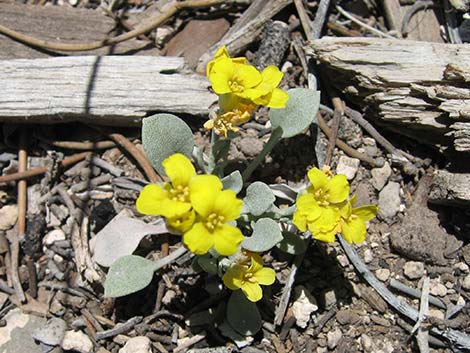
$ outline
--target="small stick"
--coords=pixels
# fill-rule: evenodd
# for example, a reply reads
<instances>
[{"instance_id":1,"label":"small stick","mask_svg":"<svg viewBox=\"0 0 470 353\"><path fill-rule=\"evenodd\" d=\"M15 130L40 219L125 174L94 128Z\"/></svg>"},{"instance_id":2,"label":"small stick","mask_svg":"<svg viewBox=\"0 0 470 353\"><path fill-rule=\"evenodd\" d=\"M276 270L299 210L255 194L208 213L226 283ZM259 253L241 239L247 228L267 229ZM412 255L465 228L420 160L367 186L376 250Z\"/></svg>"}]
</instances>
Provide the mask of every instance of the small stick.
<instances>
[{"instance_id":1,"label":"small stick","mask_svg":"<svg viewBox=\"0 0 470 353\"><path fill-rule=\"evenodd\" d=\"M0 176L0 183L4 183L14 181L23 180L46 173L48 170L48 166L43 166L36 168L27 170L27 171L15 173L3 176ZM92 152L83 152L71 156L66 158L60 162L60 167L65 168L78 162L86 158Z\"/></svg>"},{"instance_id":2,"label":"small stick","mask_svg":"<svg viewBox=\"0 0 470 353\"><path fill-rule=\"evenodd\" d=\"M382 37L390 39L398 39L396 38L368 25L365 23L359 20L344 10L341 6L337 5L336 4L336 8L339 13L353 22L362 27L366 29L370 32L379 36L380 37Z\"/></svg>"},{"instance_id":3,"label":"small stick","mask_svg":"<svg viewBox=\"0 0 470 353\"><path fill-rule=\"evenodd\" d=\"M354 158L360 159L362 161L374 167L382 167L384 164L379 161L373 159L365 154L359 152L354 149L341 140L336 138L336 145L348 155ZM332 133L324 120L318 112L317 117L318 125L328 138Z\"/></svg>"},{"instance_id":4,"label":"small stick","mask_svg":"<svg viewBox=\"0 0 470 353\"><path fill-rule=\"evenodd\" d=\"M88 320L93 327L96 334L97 331L103 331L103 328L96 318L94 317L88 309L85 308L81 310L81 314Z\"/></svg>"},{"instance_id":5,"label":"small stick","mask_svg":"<svg viewBox=\"0 0 470 353\"><path fill-rule=\"evenodd\" d=\"M91 150L108 149L113 147L116 145L115 142L111 141L84 142L76 141L60 141L50 140L37 134L36 133L35 137L42 142L51 145L55 147L66 149L83 150Z\"/></svg>"},{"instance_id":6,"label":"small stick","mask_svg":"<svg viewBox=\"0 0 470 353\"><path fill-rule=\"evenodd\" d=\"M390 287L391 287L411 296L415 298L419 298L420 296L420 291L416 289L409 287L397 280L392 278L390 282ZM438 298L434 296L430 295L429 296L429 303L435 305L435 306L445 310L447 309L447 306Z\"/></svg>"},{"instance_id":7,"label":"small stick","mask_svg":"<svg viewBox=\"0 0 470 353\"><path fill-rule=\"evenodd\" d=\"M328 22L327 24L327 28L334 32L343 36L352 37L361 37L362 35L361 33L355 30L351 30L344 26L340 24L332 22Z\"/></svg>"},{"instance_id":8,"label":"small stick","mask_svg":"<svg viewBox=\"0 0 470 353\"><path fill-rule=\"evenodd\" d=\"M320 334L323 328L328 322L330 320L336 315L337 311L338 310L334 307L329 310L329 311L319 318L317 325L315 329L312 334L313 339L314 338Z\"/></svg>"},{"instance_id":9,"label":"small stick","mask_svg":"<svg viewBox=\"0 0 470 353\"><path fill-rule=\"evenodd\" d=\"M9 287L7 283L4 280L0 279L0 291L1 291L7 294L11 295L15 293L15 290L13 288Z\"/></svg>"},{"instance_id":10,"label":"small stick","mask_svg":"<svg viewBox=\"0 0 470 353\"><path fill-rule=\"evenodd\" d=\"M313 40L312 33L312 28L310 20L303 5L303 4L302 0L294 0L294 3L299 16L300 21L304 32L307 39L309 41Z\"/></svg>"},{"instance_id":11,"label":"small stick","mask_svg":"<svg viewBox=\"0 0 470 353\"><path fill-rule=\"evenodd\" d=\"M428 331L423 328L422 324L426 316L428 310L429 304L428 300L430 283L429 277L425 276L422 287L422 292L420 300L420 306L418 315L418 319L410 334L410 338L417 330L417 341L419 349L421 353L429 353Z\"/></svg>"},{"instance_id":12,"label":"small stick","mask_svg":"<svg viewBox=\"0 0 470 353\"><path fill-rule=\"evenodd\" d=\"M98 166L98 167L107 171L113 175L117 177L121 177L124 173L125 172L121 169L117 167L98 157L92 157L91 163L94 165Z\"/></svg>"},{"instance_id":13,"label":"small stick","mask_svg":"<svg viewBox=\"0 0 470 353\"><path fill-rule=\"evenodd\" d=\"M38 290L37 283L37 273L35 263L33 259L29 256L25 256L26 266L27 264L28 271L29 295L30 293L31 297L36 298L37 296L37 288Z\"/></svg>"},{"instance_id":14,"label":"small stick","mask_svg":"<svg viewBox=\"0 0 470 353\"><path fill-rule=\"evenodd\" d=\"M134 326L142 321L143 317L141 316L136 316L121 324L117 324L116 326L111 329L102 331L96 333L96 340L98 341L107 338L113 337L127 332L134 328Z\"/></svg>"},{"instance_id":15,"label":"small stick","mask_svg":"<svg viewBox=\"0 0 470 353\"><path fill-rule=\"evenodd\" d=\"M206 335L203 331L203 334L199 334L185 340L172 351L175 353L186 351L186 349L199 342L206 337Z\"/></svg>"},{"instance_id":16,"label":"small stick","mask_svg":"<svg viewBox=\"0 0 470 353\"><path fill-rule=\"evenodd\" d=\"M344 115L343 103L339 97L333 97L332 100L334 106L333 121L331 131L329 138L329 142L327 150L325 156L324 161L324 165L330 166L331 161L333 154L334 148L336 144L341 119Z\"/></svg>"},{"instance_id":17,"label":"small stick","mask_svg":"<svg viewBox=\"0 0 470 353\"><path fill-rule=\"evenodd\" d=\"M325 22L327 13L330 5L330 0L321 0L318 7L312 26L312 31L311 38L316 39L320 38L321 32Z\"/></svg>"}]
</instances>

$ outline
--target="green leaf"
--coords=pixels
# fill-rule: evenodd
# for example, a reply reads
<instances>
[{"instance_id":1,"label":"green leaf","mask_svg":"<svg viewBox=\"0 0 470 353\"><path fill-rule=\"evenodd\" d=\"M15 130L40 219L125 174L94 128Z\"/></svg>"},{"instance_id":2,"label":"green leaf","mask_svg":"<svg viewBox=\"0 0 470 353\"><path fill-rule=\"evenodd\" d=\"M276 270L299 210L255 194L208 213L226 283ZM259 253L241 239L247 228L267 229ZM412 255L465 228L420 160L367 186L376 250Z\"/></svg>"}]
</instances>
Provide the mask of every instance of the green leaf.
<instances>
[{"instance_id":1,"label":"green leaf","mask_svg":"<svg viewBox=\"0 0 470 353\"><path fill-rule=\"evenodd\" d=\"M237 332L243 335L254 335L259 331L262 325L261 316L255 303L249 301L241 290L237 290L232 293L228 301L227 310L227 320L231 327Z\"/></svg>"},{"instance_id":2,"label":"green leaf","mask_svg":"<svg viewBox=\"0 0 470 353\"><path fill-rule=\"evenodd\" d=\"M269 186L261 182L254 182L248 186L245 198L242 200L252 215L257 216L261 215L265 212L270 209L272 205L275 200L275 197Z\"/></svg>"},{"instance_id":3,"label":"green leaf","mask_svg":"<svg viewBox=\"0 0 470 353\"><path fill-rule=\"evenodd\" d=\"M138 291L146 287L151 282L155 268L155 263L142 257L133 255L128 255L117 259L110 267L104 286L105 291L104 292L105 297L118 297L127 295Z\"/></svg>"},{"instance_id":4,"label":"green leaf","mask_svg":"<svg viewBox=\"0 0 470 353\"><path fill-rule=\"evenodd\" d=\"M175 153L181 153L185 155L189 158L191 157L194 144L192 132L188 125L182 120L176 116L171 114L157 114L143 119L142 134L142 143L146 154L153 167L161 174L165 174L162 164L163 160Z\"/></svg>"},{"instance_id":5,"label":"green leaf","mask_svg":"<svg viewBox=\"0 0 470 353\"><path fill-rule=\"evenodd\" d=\"M282 232L283 240L279 242L276 246L282 251L293 255L297 255L305 252L307 248L304 240L297 234L290 232L286 231Z\"/></svg>"},{"instance_id":6,"label":"green leaf","mask_svg":"<svg viewBox=\"0 0 470 353\"><path fill-rule=\"evenodd\" d=\"M197 261L200 267L206 272L212 274L217 274L218 272L218 268L217 259L216 259L211 256L207 254L205 254L197 257Z\"/></svg>"},{"instance_id":7,"label":"green leaf","mask_svg":"<svg viewBox=\"0 0 470 353\"><path fill-rule=\"evenodd\" d=\"M261 218L254 224L253 228L253 232L251 237L246 237L242 243L241 247L247 250L255 252L263 252L268 250L275 246L278 243L283 240L282 234L277 223L273 220L269 218Z\"/></svg>"},{"instance_id":8,"label":"green leaf","mask_svg":"<svg viewBox=\"0 0 470 353\"><path fill-rule=\"evenodd\" d=\"M243 186L243 182L242 177L239 171L237 170L221 179L224 189L228 189L232 190L237 194L240 192Z\"/></svg>"},{"instance_id":9,"label":"green leaf","mask_svg":"<svg viewBox=\"0 0 470 353\"><path fill-rule=\"evenodd\" d=\"M283 133L281 138L287 138L292 137L300 133L304 130L314 121L319 108L320 100L320 92L304 88L296 88L288 91L289 97L286 108L280 109L270 109L269 116L273 129L281 126Z\"/></svg>"}]
</instances>

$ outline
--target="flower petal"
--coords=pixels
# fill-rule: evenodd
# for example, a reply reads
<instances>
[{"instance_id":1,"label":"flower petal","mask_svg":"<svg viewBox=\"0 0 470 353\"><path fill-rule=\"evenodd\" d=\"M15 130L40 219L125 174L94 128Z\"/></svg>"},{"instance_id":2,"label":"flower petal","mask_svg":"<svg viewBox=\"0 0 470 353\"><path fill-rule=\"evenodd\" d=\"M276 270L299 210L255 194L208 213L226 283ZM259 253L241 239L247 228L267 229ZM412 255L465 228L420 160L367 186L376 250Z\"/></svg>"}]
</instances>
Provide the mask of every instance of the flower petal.
<instances>
[{"instance_id":1,"label":"flower petal","mask_svg":"<svg viewBox=\"0 0 470 353\"><path fill-rule=\"evenodd\" d=\"M342 174L338 174L331 179L329 181L325 188L329 195L329 202L334 203L339 203L345 201L349 194L350 186L349 188L349 183L346 177Z\"/></svg>"},{"instance_id":2,"label":"flower petal","mask_svg":"<svg viewBox=\"0 0 470 353\"><path fill-rule=\"evenodd\" d=\"M356 208L352 209L352 213L358 217L364 222L366 222L372 219L376 216L378 211L378 207L374 205L366 205L368 206L363 206Z\"/></svg>"},{"instance_id":3,"label":"flower petal","mask_svg":"<svg viewBox=\"0 0 470 353\"><path fill-rule=\"evenodd\" d=\"M264 105L268 107L278 109L285 108L288 100L289 100L289 95L284 90L277 88L275 88L271 93L265 96L258 98L260 99L255 102L261 105Z\"/></svg>"},{"instance_id":4,"label":"flower petal","mask_svg":"<svg viewBox=\"0 0 470 353\"><path fill-rule=\"evenodd\" d=\"M172 230L179 233L183 233L187 231L193 226L195 219L195 211L191 210L181 215L169 218L166 218L166 223L171 229Z\"/></svg>"},{"instance_id":5,"label":"flower petal","mask_svg":"<svg viewBox=\"0 0 470 353\"><path fill-rule=\"evenodd\" d=\"M220 227L218 227L213 231L214 243L214 249L220 254L224 256L229 256L233 254L237 251L240 244L244 238L244 237L239 228L226 224L225 224Z\"/></svg>"},{"instance_id":6,"label":"flower petal","mask_svg":"<svg viewBox=\"0 0 470 353\"><path fill-rule=\"evenodd\" d=\"M225 222L228 222L237 219L240 215L243 204L242 200L237 198L235 192L231 190L224 190L218 194L215 201L214 210L217 214L222 216L225 218Z\"/></svg>"},{"instance_id":7,"label":"flower petal","mask_svg":"<svg viewBox=\"0 0 470 353\"><path fill-rule=\"evenodd\" d=\"M249 300L253 302L257 302L258 301L262 298L262 290L259 284L257 283L253 283L246 281L242 286L241 288L243 292L248 299Z\"/></svg>"},{"instance_id":8,"label":"flower petal","mask_svg":"<svg viewBox=\"0 0 470 353\"><path fill-rule=\"evenodd\" d=\"M215 204L215 202L223 186L219 178L213 175L197 175L191 179L189 186L190 199L194 209L198 213L203 217L209 216L213 211Z\"/></svg>"},{"instance_id":9,"label":"flower petal","mask_svg":"<svg viewBox=\"0 0 470 353\"><path fill-rule=\"evenodd\" d=\"M273 284L276 278L275 276L275 272L272 268L268 268L264 267L263 268L254 273L253 277L257 280L258 283L262 285L269 285Z\"/></svg>"},{"instance_id":10,"label":"flower petal","mask_svg":"<svg viewBox=\"0 0 470 353\"><path fill-rule=\"evenodd\" d=\"M350 243L361 243L365 240L366 236L366 227L365 222L358 218L346 222L342 222L341 227L341 231L346 241Z\"/></svg>"},{"instance_id":11,"label":"flower petal","mask_svg":"<svg viewBox=\"0 0 470 353\"><path fill-rule=\"evenodd\" d=\"M314 238L320 241L327 242L334 242L335 240L336 231L335 230L323 232L314 232L312 229L311 231L312 233Z\"/></svg>"},{"instance_id":12,"label":"flower petal","mask_svg":"<svg viewBox=\"0 0 470 353\"><path fill-rule=\"evenodd\" d=\"M244 269L241 266L237 265L232 265L223 276L222 279L224 283L225 286L232 290L236 290L241 288L244 273Z\"/></svg>"},{"instance_id":13,"label":"flower petal","mask_svg":"<svg viewBox=\"0 0 470 353\"><path fill-rule=\"evenodd\" d=\"M228 82L232 80L235 70L235 64L228 58L221 58L212 65L211 70L209 77L213 89L215 93L219 94L223 94L230 93L231 89Z\"/></svg>"},{"instance_id":14,"label":"flower petal","mask_svg":"<svg viewBox=\"0 0 470 353\"><path fill-rule=\"evenodd\" d=\"M183 238L183 242L189 249L189 250L195 254L200 255L207 253L214 243L214 237L212 233L207 230L203 223L199 222L194 224L192 228L184 234Z\"/></svg>"},{"instance_id":15,"label":"flower petal","mask_svg":"<svg viewBox=\"0 0 470 353\"><path fill-rule=\"evenodd\" d=\"M307 230L307 214L306 216L305 212L301 212L298 210L296 210L293 215L292 223L297 227L299 231L304 232Z\"/></svg>"},{"instance_id":16,"label":"flower petal","mask_svg":"<svg viewBox=\"0 0 470 353\"><path fill-rule=\"evenodd\" d=\"M174 187L181 185L182 186L188 186L191 178L196 175L196 171L193 165L189 159L184 155L180 153L176 153L165 159L162 163L166 173L170 179Z\"/></svg>"},{"instance_id":17,"label":"flower petal","mask_svg":"<svg viewBox=\"0 0 470 353\"><path fill-rule=\"evenodd\" d=\"M242 85L246 88L252 88L258 85L262 80L262 75L255 67L251 65L235 64L235 69L234 78Z\"/></svg>"},{"instance_id":18,"label":"flower petal","mask_svg":"<svg viewBox=\"0 0 470 353\"><path fill-rule=\"evenodd\" d=\"M191 207L190 203L175 201L168 198L168 194L160 185L154 184L150 184L145 186L143 190L140 193L136 203L136 208L141 214L156 215L160 215L166 217L173 217L181 215L189 211Z\"/></svg>"},{"instance_id":19,"label":"flower petal","mask_svg":"<svg viewBox=\"0 0 470 353\"><path fill-rule=\"evenodd\" d=\"M311 169L310 169L307 174L309 179L313 186L315 190L325 187L326 185L329 181L330 180L324 172L319 169L315 167Z\"/></svg>"},{"instance_id":20,"label":"flower petal","mask_svg":"<svg viewBox=\"0 0 470 353\"><path fill-rule=\"evenodd\" d=\"M250 272L254 273L258 271L263 268L263 261L260 255L259 255L255 253L250 253L251 263L250 262L250 267L248 268L248 272Z\"/></svg>"}]
</instances>

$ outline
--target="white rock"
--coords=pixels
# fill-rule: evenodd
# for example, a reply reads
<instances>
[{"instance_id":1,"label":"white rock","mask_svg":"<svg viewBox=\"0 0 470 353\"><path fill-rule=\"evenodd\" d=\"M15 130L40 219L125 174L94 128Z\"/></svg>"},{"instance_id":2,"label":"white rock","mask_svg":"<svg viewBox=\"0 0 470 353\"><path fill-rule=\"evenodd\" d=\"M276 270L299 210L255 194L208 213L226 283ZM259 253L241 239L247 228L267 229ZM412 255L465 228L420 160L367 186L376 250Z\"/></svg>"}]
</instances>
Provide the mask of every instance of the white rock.
<instances>
[{"instance_id":1,"label":"white rock","mask_svg":"<svg viewBox=\"0 0 470 353\"><path fill-rule=\"evenodd\" d=\"M437 318L441 320L444 320L445 318L445 316L443 312L437 309L431 308L429 310L428 308L427 316Z\"/></svg>"},{"instance_id":2,"label":"white rock","mask_svg":"<svg viewBox=\"0 0 470 353\"><path fill-rule=\"evenodd\" d=\"M373 168L371 171L372 178L371 182L375 189L379 191L382 190L392 173L392 170L388 162L385 162L383 167L379 168Z\"/></svg>"},{"instance_id":3,"label":"white rock","mask_svg":"<svg viewBox=\"0 0 470 353\"><path fill-rule=\"evenodd\" d=\"M372 262L373 258L372 251L370 249L366 249L363 254L363 257L364 261L366 264Z\"/></svg>"},{"instance_id":4,"label":"white rock","mask_svg":"<svg viewBox=\"0 0 470 353\"><path fill-rule=\"evenodd\" d=\"M7 205L0 208L0 230L7 230L13 227L16 223L18 216L18 209L17 205Z\"/></svg>"},{"instance_id":5,"label":"white rock","mask_svg":"<svg viewBox=\"0 0 470 353\"><path fill-rule=\"evenodd\" d=\"M345 268L346 267L349 265L349 261L347 257L348 256L342 255L338 255L337 258L338 261L341 266Z\"/></svg>"},{"instance_id":6,"label":"white rock","mask_svg":"<svg viewBox=\"0 0 470 353\"><path fill-rule=\"evenodd\" d=\"M294 316L298 327L305 328L310 320L311 313L318 311L318 307L316 299L311 295L305 287L301 286L297 286L294 290L294 295L296 299L292 306Z\"/></svg>"},{"instance_id":7,"label":"white rock","mask_svg":"<svg viewBox=\"0 0 470 353\"><path fill-rule=\"evenodd\" d=\"M337 300L335 292L333 289L329 289L331 290L328 290L323 293L324 297L324 301L326 309L327 308L329 308L337 303Z\"/></svg>"},{"instance_id":8,"label":"white rock","mask_svg":"<svg viewBox=\"0 0 470 353\"><path fill-rule=\"evenodd\" d=\"M151 343L150 339L146 337L142 336L138 336L130 339L127 342L119 351L119 353L150 353L152 352Z\"/></svg>"},{"instance_id":9,"label":"white rock","mask_svg":"<svg viewBox=\"0 0 470 353\"><path fill-rule=\"evenodd\" d=\"M381 219L389 219L395 216L399 212L401 203L400 194L400 185L395 182L389 182L381 191L379 194L378 205L379 208L378 215Z\"/></svg>"},{"instance_id":10,"label":"white rock","mask_svg":"<svg viewBox=\"0 0 470 353\"><path fill-rule=\"evenodd\" d=\"M336 173L345 175L348 180L352 180L355 176L359 167L360 162L359 159L347 157L348 156L341 156L339 159L338 164L336 169Z\"/></svg>"},{"instance_id":11,"label":"white rock","mask_svg":"<svg viewBox=\"0 0 470 353\"><path fill-rule=\"evenodd\" d=\"M63 338L67 328L67 323L63 320L59 318L53 317L42 327L38 329L33 332L32 337L37 340L48 345L55 346L60 344Z\"/></svg>"},{"instance_id":12,"label":"white rock","mask_svg":"<svg viewBox=\"0 0 470 353\"><path fill-rule=\"evenodd\" d=\"M87 335L81 331L75 331L72 330L66 331L60 346L65 350L73 350L82 353L88 353L92 352L93 348L93 343Z\"/></svg>"},{"instance_id":13,"label":"white rock","mask_svg":"<svg viewBox=\"0 0 470 353\"><path fill-rule=\"evenodd\" d=\"M437 296L444 297L447 293L447 289L445 285L439 282L438 278L437 280L431 280L430 287L430 294Z\"/></svg>"},{"instance_id":14,"label":"white rock","mask_svg":"<svg viewBox=\"0 0 470 353\"><path fill-rule=\"evenodd\" d=\"M371 352L373 343L371 337L366 334L362 334L360 338L360 342L365 353L366 352Z\"/></svg>"},{"instance_id":15,"label":"white rock","mask_svg":"<svg viewBox=\"0 0 470 353\"><path fill-rule=\"evenodd\" d=\"M458 269L463 272L468 272L470 268L469 267L466 263L462 262L459 262L454 265L454 268Z\"/></svg>"},{"instance_id":16,"label":"white rock","mask_svg":"<svg viewBox=\"0 0 470 353\"><path fill-rule=\"evenodd\" d=\"M43 244L46 245L52 245L54 242L59 241L67 239L66 238L65 232L60 229L56 229L49 232L44 236L43 240Z\"/></svg>"},{"instance_id":17,"label":"white rock","mask_svg":"<svg viewBox=\"0 0 470 353\"><path fill-rule=\"evenodd\" d=\"M425 273L424 263L420 262L410 261L405 263L404 268L404 273L407 278L412 279L418 279L423 277Z\"/></svg>"},{"instance_id":18,"label":"white rock","mask_svg":"<svg viewBox=\"0 0 470 353\"><path fill-rule=\"evenodd\" d=\"M468 274L464 279L462 285L462 286L465 290L470 291L470 274Z\"/></svg>"},{"instance_id":19,"label":"white rock","mask_svg":"<svg viewBox=\"0 0 470 353\"><path fill-rule=\"evenodd\" d=\"M342 333L340 329L339 328L335 328L335 330L327 332L327 345L330 350L334 349L337 345L339 341L342 337Z\"/></svg>"},{"instance_id":20,"label":"white rock","mask_svg":"<svg viewBox=\"0 0 470 353\"><path fill-rule=\"evenodd\" d=\"M380 268L375 271L376 278L383 282L384 282L388 280L390 276L390 270L385 268Z\"/></svg>"}]
</instances>

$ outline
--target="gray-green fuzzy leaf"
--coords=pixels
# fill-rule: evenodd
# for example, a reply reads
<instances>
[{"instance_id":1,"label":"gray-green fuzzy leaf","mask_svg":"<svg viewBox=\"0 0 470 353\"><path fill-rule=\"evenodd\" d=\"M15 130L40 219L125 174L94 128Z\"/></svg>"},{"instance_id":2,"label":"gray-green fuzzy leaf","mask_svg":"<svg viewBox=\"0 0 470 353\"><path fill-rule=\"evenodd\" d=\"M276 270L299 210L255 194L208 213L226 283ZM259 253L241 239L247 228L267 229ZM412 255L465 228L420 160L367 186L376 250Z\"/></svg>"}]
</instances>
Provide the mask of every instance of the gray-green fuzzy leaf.
<instances>
[{"instance_id":1,"label":"gray-green fuzzy leaf","mask_svg":"<svg viewBox=\"0 0 470 353\"><path fill-rule=\"evenodd\" d=\"M282 233L283 239L276 246L281 250L285 252L293 255L297 255L302 253L306 251L306 244L304 240L297 234L290 232L286 231Z\"/></svg>"},{"instance_id":2,"label":"gray-green fuzzy leaf","mask_svg":"<svg viewBox=\"0 0 470 353\"><path fill-rule=\"evenodd\" d=\"M237 194L240 192L243 186L243 182L242 177L239 171L237 170L221 179L224 189L229 189L233 191Z\"/></svg>"},{"instance_id":3,"label":"gray-green fuzzy leaf","mask_svg":"<svg viewBox=\"0 0 470 353\"><path fill-rule=\"evenodd\" d=\"M260 182L254 182L248 186L246 191L246 195L243 201L246 206L251 214L255 216L261 215L265 212L270 209L272 205L275 200L275 197L269 186L264 183Z\"/></svg>"},{"instance_id":4,"label":"gray-green fuzzy leaf","mask_svg":"<svg viewBox=\"0 0 470 353\"><path fill-rule=\"evenodd\" d=\"M314 120L319 108L320 100L320 92L304 88L296 88L288 91L289 99L285 108L281 109L270 109L269 116L273 129L281 127L283 132L281 137L286 138L292 137L300 133L308 127Z\"/></svg>"},{"instance_id":5,"label":"gray-green fuzzy leaf","mask_svg":"<svg viewBox=\"0 0 470 353\"><path fill-rule=\"evenodd\" d=\"M110 268L104 285L104 293L105 297L121 297L138 291L146 287L151 282L155 268L155 263L142 257L133 255L129 255L120 258L113 263Z\"/></svg>"},{"instance_id":6,"label":"gray-green fuzzy leaf","mask_svg":"<svg viewBox=\"0 0 470 353\"><path fill-rule=\"evenodd\" d=\"M254 224L253 228L253 232L251 237L246 237L241 245L244 249L255 252L263 252L268 250L275 246L278 243L283 240L282 234L277 223L273 220L269 218L261 218Z\"/></svg>"},{"instance_id":7,"label":"gray-green fuzzy leaf","mask_svg":"<svg viewBox=\"0 0 470 353\"><path fill-rule=\"evenodd\" d=\"M165 174L162 164L163 160L175 153L181 153L185 155L189 158L191 157L194 144L192 132L188 125L182 120L176 116L171 114L157 114L143 119L142 134L142 142L145 153L155 169L161 174Z\"/></svg>"},{"instance_id":8,"label":"gray-green fuzzy leaf","mask_svg":"<svg viewBox=\"0 0 470 353\"><path fill-rule=\"evenodd\" d=\"M227 321L234 330L243 335L254 335L260 330L262 323L261 316L255 303L249 301L241 290L237 290L232 293L228 301L227 308Z\"/></svg>"}]
</instances>

